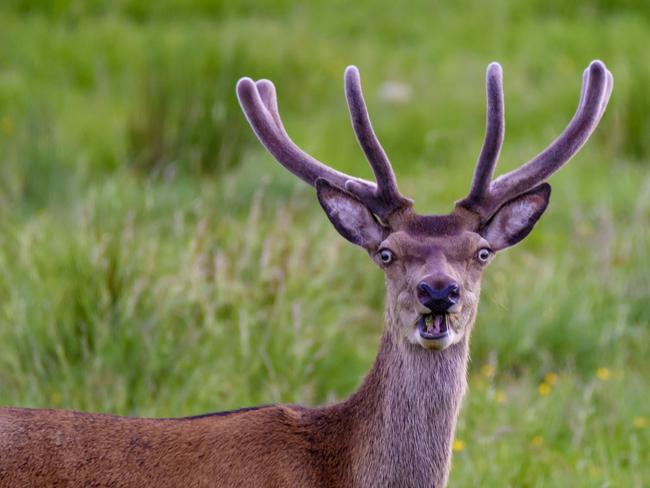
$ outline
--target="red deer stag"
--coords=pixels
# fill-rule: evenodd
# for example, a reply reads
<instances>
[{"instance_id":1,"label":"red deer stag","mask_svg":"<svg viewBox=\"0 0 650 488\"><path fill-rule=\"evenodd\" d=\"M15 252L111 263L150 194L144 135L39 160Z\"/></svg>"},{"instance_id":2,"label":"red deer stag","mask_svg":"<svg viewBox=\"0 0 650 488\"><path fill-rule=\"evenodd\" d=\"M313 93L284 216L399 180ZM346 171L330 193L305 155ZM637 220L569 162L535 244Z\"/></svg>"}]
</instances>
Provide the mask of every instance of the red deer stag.
<instances>
[{"instance_id":1,"label":"red deer stag","mask_svg":"<svg viewBox=\"0 0 650 488\"><path fill-rule=\"evenodd\" d=\"M351 487L407 486L412 487L443 487L447 483L456 420L466 386L468 341L476 316L482 272L497 252L517 243L527 236L548 205L551 187L544 181L568 161L590 137L604 112L614 83L611 75L600 61L593 61L584 74L581 96L575 115L560 137L526 164L493 180L492 176L504 137L504 112L501 67L495 63L487 68L487 129L468 196L457 202L451 214L426 216L414 213L412 201L400 194L391 165L371 127L356 67L345 71L345 90L354 132L372 168L376 184L331 169L299 149L287 135L278 112L275 90L271 81L242 78L236 87L239 101L252 128L269 152L291 172L315 188L320 203L336 230L349 241L364 248L378 267L384 270L386 286L385 327L375 362L359 389L342 403L316 408L276 405L176 419L129 418L68 411L6 408L0 410L0 486L114 486Z\"/></svg>"}]
</instances>

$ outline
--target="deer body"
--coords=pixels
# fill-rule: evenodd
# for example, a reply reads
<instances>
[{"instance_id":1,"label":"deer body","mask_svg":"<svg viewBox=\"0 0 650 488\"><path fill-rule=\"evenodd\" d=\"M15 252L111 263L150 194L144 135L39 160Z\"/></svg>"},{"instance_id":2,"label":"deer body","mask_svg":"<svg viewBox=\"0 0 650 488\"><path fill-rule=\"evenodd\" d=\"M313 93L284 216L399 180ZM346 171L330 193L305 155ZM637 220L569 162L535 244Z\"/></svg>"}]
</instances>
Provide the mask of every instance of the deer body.
<instances>
[{"instance_id":1,"label":"deer body","mask_svg":"<svg viewBox=\"0 0 650 488\"><path fill-rule=\"evenodd\" d=\"M311 428L312 416L292 407L274 406L220 416L182 419L149 419L118 417L54 410L7 410L2 412L3 455L0 464L0 485L4 487L29 486L107 486L124 487L147 486L157 487L202 486L254 487L267 486L328 486L320 480L328 473L311 462L324 458L325 451L318 448L317 431Z\"/></svg>"},{"instance_id":2,"label":"deer body","mask_svg":"<svg viewBox=\"0 0 650 488\"><path fill-rule=\"evenodd\" d=\"M74 486L188 486L261 487L444 486L449 470L453 433L465 386L468 345L464 342L446 350L433 361L428 361L425 350L404 354L389 336L384 335L376 361L362 386L347 401L327 407L310 409L293 406L271 406L178 419L144 419L56 410L0 409L0 487L49 485Z\"/></svg>"},{"instance_id":3,"label":"deer body","mask_svg":"<svg viewBox=\"0 0 650 488\"><path fill-rule=\"evenodd\" d=\"M53 410L0 409L0 487L52 485L75 486L370 487L445 487L448 478L455 425L465 390L469 338L476 317L482 273L496 253L525 239L547 207L551 187L544 181L574 155L597 126L612 91L612 77L603 64L595 60L585 72L581 97L576 114L561 136L537 156L518 169L492 180L504 133L503 100L500 66L491 63L487 75L487 129L470 192L448 215L419 215L412 210L413 202L399 193L391 165L372 129L355 67L346 69L345 88L355 134L374 172L376 183L351 177L326 166L302 151L289 138L280 119L274 87L268 80L241 79L236 88L244 113L261 142L280 163L316 189L319 202L335 229L346 239L363 248L386 275L386 322L376 361L359 389L347 401L326 407L270 406L178 419L141 419Z\"/></svg>"}]
</instances>

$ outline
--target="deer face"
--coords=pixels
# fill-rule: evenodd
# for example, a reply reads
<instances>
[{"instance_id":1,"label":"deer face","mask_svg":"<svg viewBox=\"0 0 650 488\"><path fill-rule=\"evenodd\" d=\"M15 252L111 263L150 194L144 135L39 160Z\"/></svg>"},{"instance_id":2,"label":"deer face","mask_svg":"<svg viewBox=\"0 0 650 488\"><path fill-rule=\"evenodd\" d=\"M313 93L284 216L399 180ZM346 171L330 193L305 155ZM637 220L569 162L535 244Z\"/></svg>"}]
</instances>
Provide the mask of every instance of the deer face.
<instances>
[{"instance_id":1,"label":"deer face","mask_svg":"<svg viewBox=\"0 0 650 488\"><path fill-rule=\"evenodd\" d=\"M473 321L478 303L482 271L493 255L488 242L476 233L465 231L449 236L411 235L403 230L390 234L380 245L374 259L384 270L386 277L388 307L394 320L390 321L397 334L409 342L430 349L443 349L461 340Z\"/></svg>"},{"instance_id":2,"label":"deer face","mask_svg":"<svg viewBox=\"0 0 650 488\"><path fill-rule=\"evenodd\" d=\"M491 259L493 254L488 242L476 233L465 231L449 236L413 236L402 230L389 235L380 245L374 259L384 270L386 277L388 307L394 320L390 321L397 334L409 342L426 348L441 350L461 340L470 328L478 305L482 271Z\"/></svg>"},{"instance_id":3,"label":"deer face","mask_svg":"<svg viewBox=\"0 0 650 488\"><path fill-rule=\"evenodd\" d=\"M237 86L238 97L249 123L264 146L283 166L316 189L319 201L333 225L346 239L364 248L385 273L387 288L387 308L390 331L409 342L429 349L440 350L460 341L468 334L477 310L482 272L495 253L515 244L526 237L546 208L551 188L545 181L577 152L595 129L606 108L613 86L613 78L602 62L594 60L584 72L582 90L576 113L564 132L542 152L520 167L492 180L504 135L504 111L501 67L495 63L488 65L486 82L487 104L487 128L469 194L448 215L424 216L416 214L412 208L413 202L400 194L391 165L372 128L361 90L359 72L352 66L345 71L345 90L354 132L372 168L376 183L343 174L316 160L296 146L286 133L279 114L274 85L268 80L241 79Z\"/></svg>"},{"instance_id":4,"label":"deer face","mask_svg":"<svg viewBox=\"0 0 650 488\"><path fill-rule=\"evenodd\" d=\"M387 293L387 311L391 318L388 322L395 336L410 343L434 350L441 350L461 341L471 331L479 301L480 283L483 271L497 252L518 242L529 233L546 208L550 194L550 186L545 184L505 204L486 225L481 225L476 215L460 207L447 216L419 216L409 209L391 217L383 225L364 204L351 195L323 181L319 181L316 186L319 200L329 219L342 236L365 249L373 260L385 272Z\"/></svg>"}]
</instances>

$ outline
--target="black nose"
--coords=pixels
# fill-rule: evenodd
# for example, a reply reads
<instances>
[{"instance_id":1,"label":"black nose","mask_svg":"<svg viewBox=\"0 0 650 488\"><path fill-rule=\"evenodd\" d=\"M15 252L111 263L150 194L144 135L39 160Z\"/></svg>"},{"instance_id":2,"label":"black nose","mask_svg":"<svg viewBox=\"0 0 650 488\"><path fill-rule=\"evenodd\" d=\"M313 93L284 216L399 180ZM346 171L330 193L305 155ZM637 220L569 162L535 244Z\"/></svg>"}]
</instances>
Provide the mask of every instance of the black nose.
<instances>
[{"instance_id":1,"label":"black nose","mask_svg":"<svg viewBox=\"0 0 650 488\"><path fill-rule=\"evenodd\" d=\"M421 304L428 308L433 312L444 313L455 304L458 302L459 296L459 285L454 282L448 283L443 289L435 289L427 283L423 281L417 285L417 292L418 298Z\"/></svg>"}]
</instances>

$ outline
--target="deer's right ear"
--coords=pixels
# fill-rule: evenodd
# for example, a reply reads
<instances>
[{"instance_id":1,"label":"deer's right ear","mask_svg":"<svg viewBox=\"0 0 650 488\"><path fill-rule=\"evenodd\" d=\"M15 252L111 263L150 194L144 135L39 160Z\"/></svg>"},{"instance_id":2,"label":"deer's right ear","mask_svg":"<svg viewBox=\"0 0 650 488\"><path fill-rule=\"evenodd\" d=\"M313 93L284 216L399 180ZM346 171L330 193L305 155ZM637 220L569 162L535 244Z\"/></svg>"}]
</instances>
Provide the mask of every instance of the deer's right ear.
<instances>
[{"instance_id":1,"label":"deer's right ear","mask_svg":"<svg viewBox=\"0 0 650 488\"><path fill-rule=\"evenodd\" d=\"M317 195L321 205L331 222L339 233L349 241L364 248L369 252L375 252L380 243L388 236L388 229L381 225L366 205L350 194L332 185L326 179L320 178L316 182Z\"/></svg>"}]
</instances>

